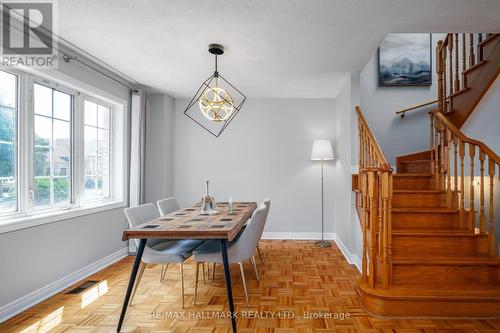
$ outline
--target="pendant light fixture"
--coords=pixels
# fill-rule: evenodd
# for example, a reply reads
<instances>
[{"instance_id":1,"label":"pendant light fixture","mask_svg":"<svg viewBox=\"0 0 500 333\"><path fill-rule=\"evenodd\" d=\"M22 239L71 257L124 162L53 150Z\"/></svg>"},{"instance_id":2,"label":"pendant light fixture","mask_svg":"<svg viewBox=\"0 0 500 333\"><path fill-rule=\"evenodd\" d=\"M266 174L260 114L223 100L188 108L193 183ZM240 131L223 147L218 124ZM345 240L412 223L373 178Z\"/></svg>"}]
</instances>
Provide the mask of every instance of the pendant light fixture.
<instances>
[{"instance_id":1,"label":"pendant light fixture","mask_svg":"<svg viewBox=\"0 0 500 333\"><path fill-rule=\"evenodd\" d=\"M215 69L213 74L207 79L202 84L195 94L186 108L184 114L213 135L218 138L240 110L247 97L218 72L218 57L224 53L224 47L219 44L210 44L208 50L215 58Z\"/></svg>"}]
</instances>

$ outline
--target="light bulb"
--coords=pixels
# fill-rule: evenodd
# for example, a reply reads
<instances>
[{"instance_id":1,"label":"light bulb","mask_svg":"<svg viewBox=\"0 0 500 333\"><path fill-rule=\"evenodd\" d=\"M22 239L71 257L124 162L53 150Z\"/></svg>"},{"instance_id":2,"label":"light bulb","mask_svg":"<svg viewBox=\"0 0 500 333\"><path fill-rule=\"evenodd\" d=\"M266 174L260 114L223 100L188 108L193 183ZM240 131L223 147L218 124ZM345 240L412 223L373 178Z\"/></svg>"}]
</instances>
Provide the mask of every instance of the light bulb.
<instances>
[{"instance_id":1,"label":"light bulb","mask_svg":"<svg viewBox=\"0 0 500 333\"><path fill-rule=\"evenodd\" d=\"M199 99L199 106L202 113L206 118L212 121L218 122L227 120L231 115L234 111L234 105L232 97L224 90L218 87L207 87L202 94Z\"/></svg>"}]
</instances>

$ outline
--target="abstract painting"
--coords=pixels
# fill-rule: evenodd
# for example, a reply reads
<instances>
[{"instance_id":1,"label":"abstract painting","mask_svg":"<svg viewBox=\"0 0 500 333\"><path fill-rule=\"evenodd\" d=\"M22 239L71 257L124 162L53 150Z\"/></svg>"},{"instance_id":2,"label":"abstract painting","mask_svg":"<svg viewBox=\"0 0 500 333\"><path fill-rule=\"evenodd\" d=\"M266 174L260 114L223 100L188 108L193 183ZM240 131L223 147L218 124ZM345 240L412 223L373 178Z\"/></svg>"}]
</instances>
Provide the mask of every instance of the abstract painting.
<instances>
[{"instance_id":1,"label":"abstract painting","mask_svg":"<svg viewBox=\"0 0 500 333\"><path fill-rule=\"evenodd\" d=\"M379 63L379 86L430 86L432 82L431 67L431 34L427 33L390 33L385 38L379 48L378 57Z\"/></svg>"}]
</instances>

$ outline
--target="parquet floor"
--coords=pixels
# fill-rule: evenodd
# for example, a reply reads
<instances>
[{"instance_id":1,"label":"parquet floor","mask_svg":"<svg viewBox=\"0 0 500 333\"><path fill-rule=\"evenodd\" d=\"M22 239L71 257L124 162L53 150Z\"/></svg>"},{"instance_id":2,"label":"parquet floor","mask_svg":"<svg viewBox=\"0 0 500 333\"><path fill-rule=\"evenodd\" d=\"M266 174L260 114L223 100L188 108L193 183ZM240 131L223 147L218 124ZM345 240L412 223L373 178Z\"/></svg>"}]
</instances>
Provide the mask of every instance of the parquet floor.
<instances>
[{"instance_id":1,"label":"parquet floor","mask_svg":"<svg viewBox=\"0 0 500 333\"><path fill-rule=\"evenodd\" d=\"M375 318L366 314L361 307L355 288L359 275L356 269L348 264L337 247L323 249L313 247L312 242L304 241L264 241L261 247L265 263L258 263L261 279L259 284L253 276L250 264L246 266L251 308L245 306L242 285L238 267L231 266L234 298L238 317L238 332L361 332L365 333L378 332L412 333L417 332L448 333L473 332L500 332L500 320L436 320L426 319L416 320L402 319L394 320ZM147 267L133 304L128 311L122 332L177 332L182 333L231 332L230 320L223 317L228 310L222 267L217 268L215 281L208 281L204 284L200 276L198 306L192 306L194 287L194 265L190 261L185 265L186 309L182 310L180 303L180 279L178 265L168 268L166 285L159 282L160 266ZM129 257L92 276L87 280L99 280L98 284L79 295L60 293L0 325L0 333L91 332L115 332L133 258ZM324 316L312 319L311 314Z\"/></svg>"}]
</instances>

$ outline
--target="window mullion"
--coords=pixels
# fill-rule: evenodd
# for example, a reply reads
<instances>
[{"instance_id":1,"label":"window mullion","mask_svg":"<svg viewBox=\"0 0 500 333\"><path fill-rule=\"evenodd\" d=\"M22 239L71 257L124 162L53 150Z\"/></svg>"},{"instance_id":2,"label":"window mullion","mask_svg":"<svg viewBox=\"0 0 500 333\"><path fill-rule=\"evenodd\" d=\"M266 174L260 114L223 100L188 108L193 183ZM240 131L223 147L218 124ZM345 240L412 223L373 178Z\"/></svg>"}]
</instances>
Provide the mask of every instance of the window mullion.
<instances>
[{"instance_id":1,"label":"window mullion","mask_svg":"<svg viewBox=\"0 0 500 333\"><path fill-rule=\"evenodd\" d=\"M19 90L19 106L18 110L19 120L19 135L18 150L19 172L18 176L19 188L19 208L20 212L27 213L31 211L33 203L33 128L33 109L31 84L32 80L30 76L22 73L19 77L20 81Z\"/></svg>"},{"instance_id":2,"label":"window mullion","mask_svg":"<svg viewBox=\"0 0 500 333\"><path fill-rule=\"evenodd\" d=\"M77 93L74 99L74 115L73 138L73 183L74 204L80 207L83 190L84 176L84 153L83 148L84 134L83 107L83 99L80 93Z\"/></svg>"}]
</instances>

